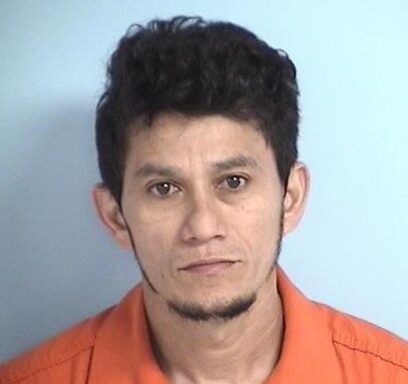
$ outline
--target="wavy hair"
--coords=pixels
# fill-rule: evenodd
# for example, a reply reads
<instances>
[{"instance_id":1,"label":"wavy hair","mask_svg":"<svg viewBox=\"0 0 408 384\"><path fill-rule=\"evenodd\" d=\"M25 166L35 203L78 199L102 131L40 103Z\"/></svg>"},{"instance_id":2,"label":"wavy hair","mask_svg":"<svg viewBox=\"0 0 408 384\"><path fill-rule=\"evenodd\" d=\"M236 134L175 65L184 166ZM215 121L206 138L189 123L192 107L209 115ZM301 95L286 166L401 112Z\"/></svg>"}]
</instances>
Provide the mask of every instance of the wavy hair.
<instances>
[{"instance_id":1,"label":"wavy hair","mask_svg":"<svg viewBox=\"0 0 408 384\"><path fill-rule=\"evenodd\" d=\"M160 113L178 113L188 116L202 116L218 114L242 121L253 121L273 150L281 182L285 186L291 168L297 158L297 142L299 117L298 104L298 91L295 66L284 51L273 48L244 28L228 22L206 22L202 18L178 16L168 20L154 19L145 26L137 25L131 26L114 51L109 62L105 89L97 104L96 119L96 140L98 155L98 162L103 184L107 187L120 206L129 132L134 121L142 121L147 128Z\"/></svg>"}]
</instances>

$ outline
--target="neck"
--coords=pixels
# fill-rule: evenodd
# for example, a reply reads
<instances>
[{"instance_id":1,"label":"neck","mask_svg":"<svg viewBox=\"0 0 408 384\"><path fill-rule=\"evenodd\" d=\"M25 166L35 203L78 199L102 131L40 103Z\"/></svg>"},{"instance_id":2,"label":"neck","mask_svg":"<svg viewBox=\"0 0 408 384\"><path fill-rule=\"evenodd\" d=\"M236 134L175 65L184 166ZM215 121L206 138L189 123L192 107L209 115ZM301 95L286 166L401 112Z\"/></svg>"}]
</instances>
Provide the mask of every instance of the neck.
<instances>
[{"instance_id":1,"label":"neck","mask_svg":"<svg viewBox=\"0 0 408 384\"><path fill-rule=\"evenodd\" d=\"M154 351L159 364L171 383L181 384L198 383L262 383L270 375L278 360L281 346L283 331L283 324L282 305L277 289L276 268L258 292L256 301L246 313L228 321L214 320L199 322L183 319L169 310L166 303L157 295L144 286L145 302L147 315L151 332L151 338Z\"/></svg>"}]
</instances>

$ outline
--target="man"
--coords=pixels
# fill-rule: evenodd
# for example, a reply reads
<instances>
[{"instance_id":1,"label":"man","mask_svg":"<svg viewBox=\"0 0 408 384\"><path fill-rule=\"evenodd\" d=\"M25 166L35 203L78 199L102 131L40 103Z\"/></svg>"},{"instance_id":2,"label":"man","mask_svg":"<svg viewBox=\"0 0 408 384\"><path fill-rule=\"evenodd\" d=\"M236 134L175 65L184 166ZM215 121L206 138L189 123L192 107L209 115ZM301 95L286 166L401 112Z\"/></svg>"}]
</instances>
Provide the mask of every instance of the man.
<instances>
[{"instance_id":1,"label":"man","mask_svg":"<svg viewBox=\"0 0 408 384\"><path fill-rule=\"evenodd\" d=\"M270 47L248 31L229 23L206 23L200 19L179 17L169 20L157 20L130 30L112 56L107 87L98 104L96 126L97 144L102 182L94 188L95 205L102 222L119 245L134 252L143 275L142 282L115 307L85 321L2 367L0 373L0 383L98 383L148 384L165 383L331 383L408 383L408 346L406 342L379 328L323 305L309 301L295 288L277 264L282 236L296 228L305 206L309 182L307 168L297 161L298 109L298 92L295 67L285 53Z\"/></svg>"}]
</instances>

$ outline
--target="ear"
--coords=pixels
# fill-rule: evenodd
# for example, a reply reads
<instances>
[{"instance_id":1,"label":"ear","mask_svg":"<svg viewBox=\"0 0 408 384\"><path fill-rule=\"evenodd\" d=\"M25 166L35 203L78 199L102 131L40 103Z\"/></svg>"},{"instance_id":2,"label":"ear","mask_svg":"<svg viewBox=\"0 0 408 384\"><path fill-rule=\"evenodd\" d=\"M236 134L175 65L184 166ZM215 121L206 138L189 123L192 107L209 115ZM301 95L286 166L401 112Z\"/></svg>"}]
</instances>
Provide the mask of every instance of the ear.
<instances>
[{"instance_id":1,"label":"ear","mask_svg":"<svg viewBox=\"0 0 408 384\"><path fill-rule=\"evenodd\" d=\"M286 234L294 230L298 224L303 215L304 209L305 209L310 182L309 172L304 164L297 162L291 169L289 176L285 195L283 205L283 233Z\"/></svg>"},{"instance_id":2,"label":"ear","mask_svg":"<svg viewBox=\"0 0 408 384\"><path fill-rule=\"evenodd\" d=\"M119 246L130 251L132 246L127 227L118 204L108 189L102 184L96 184L92 191L93 202L99 218L103 225Z\"/></svg>"}]
</instances>

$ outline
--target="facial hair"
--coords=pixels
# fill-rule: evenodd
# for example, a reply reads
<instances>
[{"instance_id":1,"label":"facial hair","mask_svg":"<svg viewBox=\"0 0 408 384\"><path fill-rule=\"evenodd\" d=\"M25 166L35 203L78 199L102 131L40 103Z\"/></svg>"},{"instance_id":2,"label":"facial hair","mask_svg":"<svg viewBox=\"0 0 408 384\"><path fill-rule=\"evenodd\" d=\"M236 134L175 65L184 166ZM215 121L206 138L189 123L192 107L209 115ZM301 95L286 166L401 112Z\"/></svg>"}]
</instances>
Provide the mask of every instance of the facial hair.
<instances>
[{"instance_id":1,"label":"facial hair","mask_svg":"<svg viewBox=\"0 0 408 384\"><path fill-rule=\"evenodd\" d=\"M121 214L127 230L130 240L134 256L137 262L139 268L141 272L143 278L147 283L151 290L155 293L159 295L158 291L154 286L149 278L142 265L138 256L136 249L133 235L122 211L121 210Z\"/></svg>"},{"instance_id":2,"label":"facial hair","mask_svg":"<svg viewBox=\"0 0 408 384\"><path fill-rule=\"evenodd\" d=\"M247 312L255 302L257 298L257 292L251 292L251 293L235 298L228 302L220 304L216 304L211 308L206 308L199 304L193 303L174 301L168 301L167 304L170 310L180 316L181 318L198 322L200 321L219 320L226 321L231 320ZM276 250L267 276L265 280L266 282L270 277L277 264L281 249L283 233L283 211L281 211L280 218L278 238L276 244Z\"/></svg>"},{"instance_id":3,"label":"facial hair","mask_svg":"<svg viewBox=\"0 0 408 384\"><path fill-rule=\"evenodd\" d=\"M251 292L251 293L235 298L228 302L224 303L219 303L210 308L205 308L201 304L177 301L167 301L167 305L170 311L176 314L183 319L198 322L210 321L211 320L226 321L231 320L247 312L255 302L257 298L257 292ZM155 288L148 276L141 263L137 253L134 240L133 235L128 225L122 211L122 216L126 226L130 239L134 255L144 280L155 294L160 295L159 291ZM278 262L279 254L280 256L283 233L283 208L280 215L279 231L274 254L272 260L271 266L265 281L269 279Z\"/></svg>"}]
</instances>

